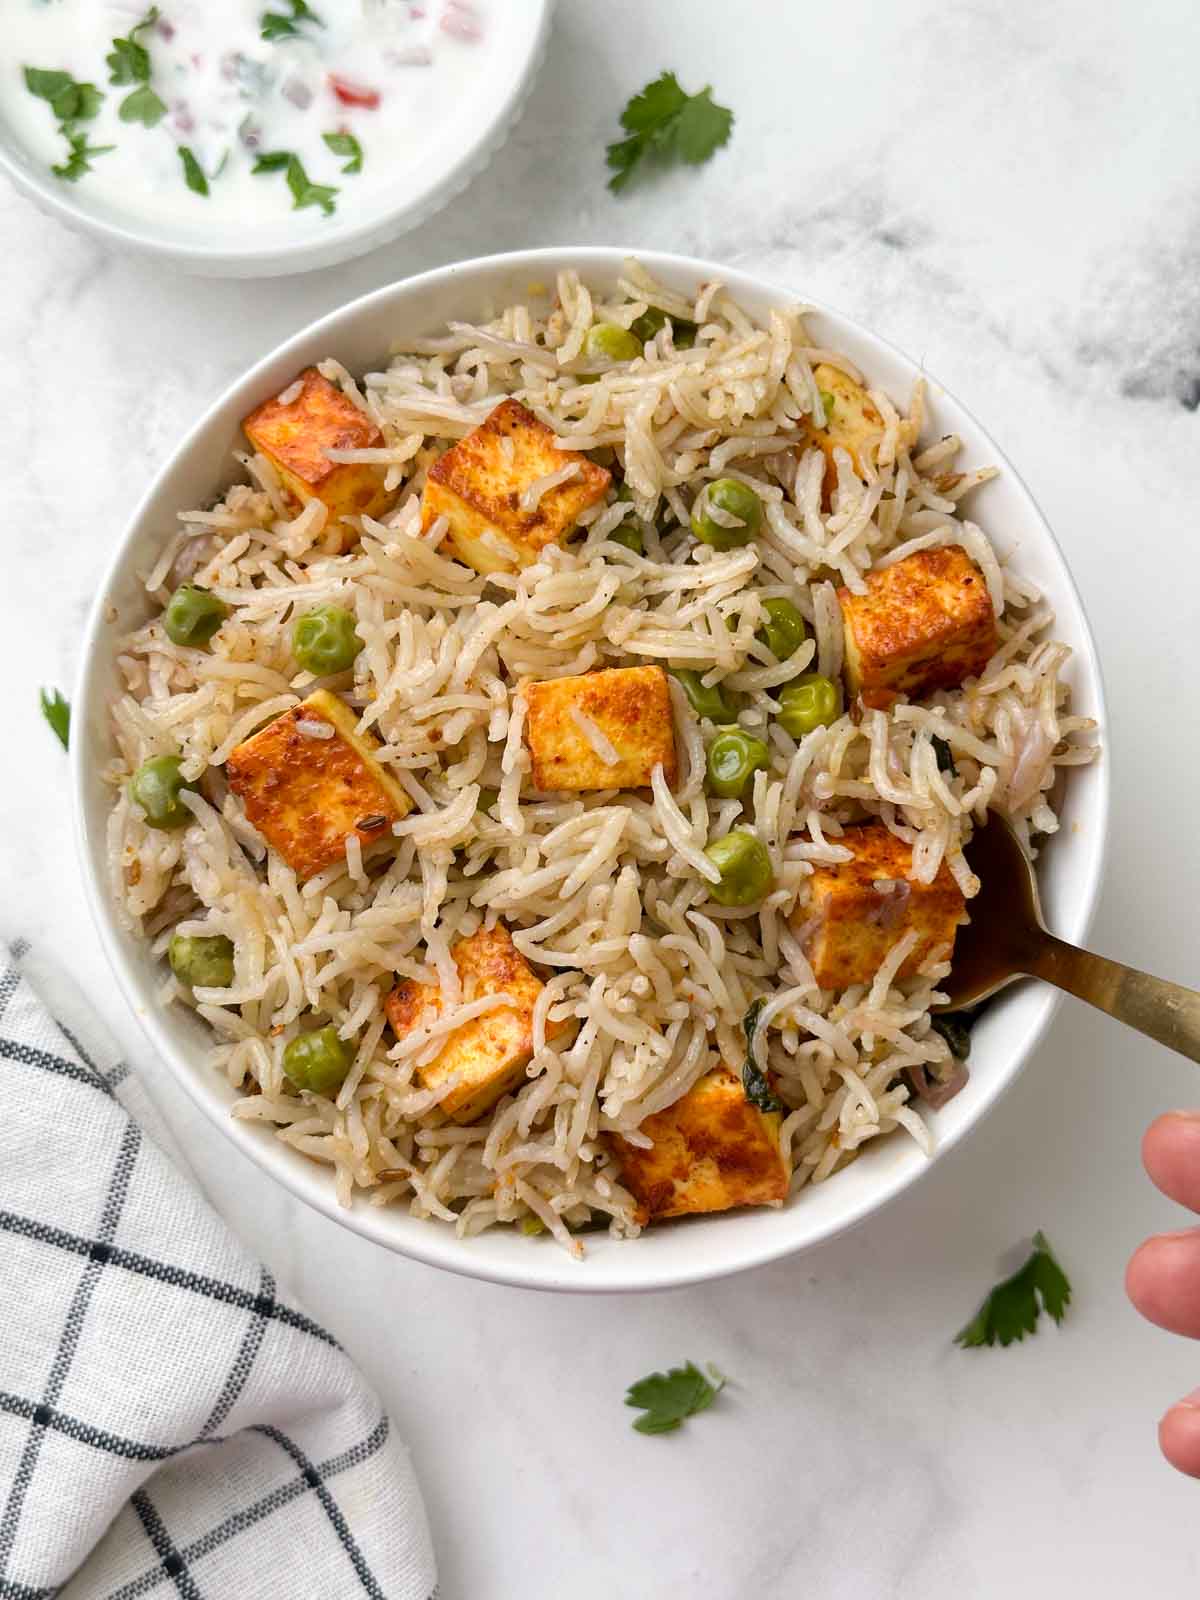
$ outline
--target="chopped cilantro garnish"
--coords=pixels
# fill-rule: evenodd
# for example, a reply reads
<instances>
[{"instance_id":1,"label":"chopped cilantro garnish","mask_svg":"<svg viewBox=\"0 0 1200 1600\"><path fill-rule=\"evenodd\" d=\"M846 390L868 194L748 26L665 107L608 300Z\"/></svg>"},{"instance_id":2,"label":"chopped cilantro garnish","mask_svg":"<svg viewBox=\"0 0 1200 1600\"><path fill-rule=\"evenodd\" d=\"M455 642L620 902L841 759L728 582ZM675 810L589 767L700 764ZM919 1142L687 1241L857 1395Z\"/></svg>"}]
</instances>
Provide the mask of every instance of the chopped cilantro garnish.
<instances>
[{"instance_id":1,"label":"chopped cilantro garnish","mask_svg":"<svg viewBox=\"0 0 1200 1600\"><path fill-rule=\"evenodd\" d=\"M158 6L152 6L127 36L112 39L113 51L105 57L110 73L110 83L116 86L137 85L123 100L119 108L120 120L127 122L140 122L147 128L155 127L167 112L166 104L150 86L151 66L149 51L136 37L138 33L150 28L159 20Z\"/></svg>"},{"instance_id":2,"label":"chopped cilantro garnish","mask_svg":"<svg viewBox=\"0 0 1200 1600\"><path fill-rule=\"evenodd\" d=\"M118 109L119 118L125 122L140 122L149 129L156 126L166 114L167 106L149 84L143 84L125 97Z\"/></svg>"},{"instance_id":3,"label":"chopped cilantro garnish","mask_svg":"<svg viewBox=\"0 0 1200 1600\"><path fill-rule=\"evenodd\" d=\"M956 1335L955 1343L967 1348L999 1344L1006 1346L1036 1331L1040 1310L1044 1310L1057 1324L1061 1322L1072 1295L1069 1281L1056 1259L1044 1234L1040 1230L1033 1235L1033 1253L1016 1273L993 1288L975 1317Z\"/></svg>"},{"instance_id":4,"label":"chopped cilantro garnish","mask_svg":"<svg viewBox=\"0 0 1200 1600\"><path fill-rule=\"evenodd\" d=\"M629 137L607 146L607 164L614 170L607 186L614 192L622 191L641 162L649 156L662 161L676 159L689 164L701 164L730 139L734 113L712 101L711 86L692 96L685 93L673 72L665 72L628 101L619 119Z\"/></svg>"},{"instance_id":5,"label":"chopped cilantro garnish","mask_svg":"<svg viewBox=\"0 0 1200 1600\"><path fill-rule=\"evenodd\" d=\"M75 81L69 73L26 67L24 71L24 81L30 93L47 101L60 122L67 123L94 119L105 96L93 83Z\"/></svg>"},{"instance_id":6,"label":"chopped cilantro garnish","mask_svg":"<svg viewBox=\"0 0 1200 1600\"><path fill-rule=\"evenodd\" d=\"M768 1080L755 1061L753 1043L759 1016L766 1003L766 997L759 997L749 1007L742 1020L742 1027L746 1039L747 1053L742 1073L744 1092L747 1100L759 1110L766 1113L779 1112L785 1109L782 1103L772 1089Z\"/></svg>"},{"instance_id":7,"label":"chopped cilantro garnish","mask_svg":"<svg viewBox=\"0 0 1200 1600\"><path fill-rule=\"evenodd\" d=\"M818 390L824 413L826 428L832 419L835 401L834 394L824 390Z\"/></svg>"},{"instance_id":8,"label":"chopped cilantro garnish","mask_svg":"<svg viewBox=\"0 0 1200 1600\"><path fill-rule=\"evenodd\" d=\"M69 152L66 162L52 166L51 171L57 176L65 180L75 182L91 169L91 159L114 150L115 146L91 146L85 133L72 131L65 125L59 130L68 138Z\"/></svg>"},{"instance_id":9,"label":"chopped cilantro garnish","mask_svg":"<svg viewBox=\"0 0 1200 1600\"><path fill-rule=\"evenodd\" d=\"M349 157L348 162L341 168L342 174L353 174L363 171L363 152L359 140L353 135L347 132L327 132L322 135L323 141L335 155Z\"/></svg>"},{"instance_id":10,"label":"chopped cilantro garnish","mask_svg":"<svg viewBox=\"0 0 1200 1600\"><path fill-rule=\"evenodd\" d=\"M209 183L192 150L187 145L179 145L178 150L183 166L186 185L190 190L205 197L209 195Z\"/></svg>"},{"instance_id":11,"label":"chopped cilantro garnish","mask_svg":"<svg viewBox=\"0 0 1200 1600\"><path fill-rule=\"evenodd\" d=\"M669 1369L667 1373L656 1372L629 1387L625 1403L645 1413L632 1423L637 1432L655 1434L678 1430L686 1418L697 1414L710 1406L725 1383L725 1378L710 1363L707 1376L689 1360L683 1367Z\"/></svg>"},{"instance_id":12,"label":"chopped cilantro garnish","mask_svg":"<svg viewBox=\"0 0 1200 1600\"><path fill-rule=\"evenodd\" d=\"M261 36L264 40L271 41L299 36L301 31L297 26L298 22L308 21L323 27L322 19L306 4L306 0L287 0L290 10L290 16L276 12L266 11L260 15Z\"/></svg>"},{"instance_id":13,"label":"chopped cilantro garnish","mask_svg":"<svg viewBox=\"0 0 1200 1600\"><path fill-rule=\"evenodd\" d=\"M947 774L952 778L957 778L958 774L951 745L945 740L935 735L931 739L931 744L934 751L939 771Z\"/></svg>"},{"instance_id":14,"label":"chopped cilantro garnish","mask_svg":"<svg viewBox=\"0 0 1200 1600\"><path fill-rule=\"evenodd\" d=\"M284 171L294 202L294 210L317 204L327 216L335 211L334 196L339 192L336 187L312 183L298 157L293 152L283 151L263 152L258 156L252 169L253 174Z\"/></svg>"},{"instance_id":15,"label":"chopped cilantro garnish","mask_svg":"<svg viewBox=\"0 0 1200 1600\"><path fill-rule=\"evenodd\" d=\"M40 692L40 704L43 715L65 750L69 747L70 705L57 689L50 691L43 689Z\"/></svg>"}]
</instances>

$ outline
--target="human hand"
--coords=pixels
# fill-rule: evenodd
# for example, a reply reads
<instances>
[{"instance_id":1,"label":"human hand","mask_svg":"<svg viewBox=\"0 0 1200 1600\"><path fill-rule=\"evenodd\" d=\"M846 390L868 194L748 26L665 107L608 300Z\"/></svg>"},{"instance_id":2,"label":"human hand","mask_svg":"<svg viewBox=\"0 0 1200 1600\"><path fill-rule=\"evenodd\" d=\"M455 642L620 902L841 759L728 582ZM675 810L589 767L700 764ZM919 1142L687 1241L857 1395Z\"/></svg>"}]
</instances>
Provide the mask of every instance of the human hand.
<instances>
[{"instance_id":1,"label":"human hand","mask_svg":"<svg viewBox=\"0 0 1200 1600\"><path fill-rule=\"evenodd\" d=\"M1200 1227L1154 1236L1139 1247L1127 1267L1126 1287L1130 1300L1144 1317L1169 1331L1200 1340ZM1165 1195L1200 1214L1200 1111L1170 1113L1158 1118L1147 1131L1142 1144L1143 1162L1151 1179ZM1180 1471L1200 1478L1200 1392L1199 1388L1173 1405L1159 1423L1159 1443L1168 1461Z\"/></svg>"}]
</instances>

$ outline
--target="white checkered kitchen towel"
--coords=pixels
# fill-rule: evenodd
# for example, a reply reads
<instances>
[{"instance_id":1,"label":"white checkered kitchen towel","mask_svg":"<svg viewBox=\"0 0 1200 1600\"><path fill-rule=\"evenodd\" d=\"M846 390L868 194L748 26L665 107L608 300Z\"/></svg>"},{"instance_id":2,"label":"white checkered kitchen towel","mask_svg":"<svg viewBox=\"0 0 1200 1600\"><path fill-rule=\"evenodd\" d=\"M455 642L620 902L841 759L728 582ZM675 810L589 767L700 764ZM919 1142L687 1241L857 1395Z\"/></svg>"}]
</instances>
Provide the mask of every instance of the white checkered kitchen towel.
<instances>
[{"instance_id":1,"label":"white checkered kitchen towel","mask_svg":"<svg viewBox=\"0 0 1200 1600\"><path fill-rule=\"evenodd\" d=\"M436 1593L434 1560L420 1496L406 1452L374 1395L334 1339L279 1293L270 1272L251 1258L180 1170L144 1130L158 1123L144 1092L57 977L50 987L23 949L0 973L0 1600L130 1600L142 1596L181 1596L188 1600L428 1599ZM56 1025L36 996L31 975L62 1020Z\"/></svg>"}]
</instances>

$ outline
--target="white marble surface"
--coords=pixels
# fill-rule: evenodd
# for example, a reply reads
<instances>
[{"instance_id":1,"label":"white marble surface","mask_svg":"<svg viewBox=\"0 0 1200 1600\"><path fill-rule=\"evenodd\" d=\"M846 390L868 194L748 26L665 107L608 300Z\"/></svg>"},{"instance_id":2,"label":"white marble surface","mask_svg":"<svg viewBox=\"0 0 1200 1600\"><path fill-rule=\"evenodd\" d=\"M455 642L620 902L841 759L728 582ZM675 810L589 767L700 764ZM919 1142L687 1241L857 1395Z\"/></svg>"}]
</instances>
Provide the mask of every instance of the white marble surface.
<instances>
[{"instance_id":1,"label":"white marble surface","mask_svg":"<svg viewBox=\"0 0 1200 1600\"><path fill-rule=\"evenodd\" d=\"M1183 981L1197 981L1196 716L1196 405L1200 392L1200 207L1195 188L1200 14L1187 0L1090 0L842 1L838 4L563 0L548 63L521 125L484 180L417 236L340 270L272 284L199 282L102 252L0 191L0 347L4 358L0 475L7 488L0 668L7 706L0 926L55 947L146 1073L217 1205L364 1363L417 1455L450 1600L690 1596L756 1600L790 1597L1193 1596L1200 1573L1196 1486L1160 1462L1153 1428L1165 1404L1200 1381L1200 1351L1140 1323L1121 1292L1126 1257L1142 1235L1183 1221L1141 1174L1138 1138L1155 1112L1200 1099L1194 1068L1074 1005L1065 1009L1019 1083L986 1124L885 1214L811 1256L693 1291L634 1299L549 1298L475 1284L392 1258L299 1207L235 1154L158 1072L105 970L75 875L63 760L35 710L39 683L72 683L82 620L103 563L148 475L196 414L245 364L312 317L365 290L433 264L505 247L583 241L674 247L763 270L857 315L918 356L980 415L1019 465L1067 549L1108 664L1115 801L1112 865L1093 939L1097 947ZM667 64L690 86L710 80L739 117L733 144L712 164L613 199L604 191L603 146L626 95ZM1011 1247L1042 1224L1072 1271L1077 1299L1065 1328L1004 1352L959 1353L948 1342ZM715 1410L674 1438L632 1434L621 1392L637 1375L687 1356L717 1361L734 1380Z\"/></svg>"}]
</instances>

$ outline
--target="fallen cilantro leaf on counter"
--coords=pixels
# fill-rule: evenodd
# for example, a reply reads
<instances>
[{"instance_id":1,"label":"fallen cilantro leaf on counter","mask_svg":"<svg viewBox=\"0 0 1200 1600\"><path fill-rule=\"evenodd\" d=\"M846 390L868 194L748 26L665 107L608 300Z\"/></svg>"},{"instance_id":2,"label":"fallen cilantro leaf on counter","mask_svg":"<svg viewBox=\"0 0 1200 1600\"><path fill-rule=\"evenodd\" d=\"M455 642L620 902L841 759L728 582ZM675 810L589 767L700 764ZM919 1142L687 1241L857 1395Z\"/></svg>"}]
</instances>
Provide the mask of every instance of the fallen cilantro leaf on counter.
<instances>
[{"instance_id":1,"label":"fallen cilantro leaf on counter","mask_svg":"<svg viewBox=\"0 0 1200 1600\"><path fill-rule=\"evenodd\" d=\"M1041 1309L1060 1325L1071 1298L1071 1286L1041 1230L1033 1235L1033 1252L1023 1266L1014 1274L994 1287L977 1314L955 1337L955 1342L965 1348L1009 1344L1035 1332Z\"/></svg>"},{"instance_id":2,"label":"fallen cilantro leaf on counter","mask_svg":"<svg viewBox=\"0 0 1200 1600\"><path fill-rule=\"evenodd\" d=\"M60 741L64 749L69 748L70 707L68 703L57 689L49 691L42 689L39 697L42 712L47 722Z\"/></svg>"},{"instance_id":3,"label":"fallen cilantro leaf on counter","mask_svg":"<svg viewBox=\"0 0 1200 1600\"><path fill-rule=\"evenodd\" d=\"M656 1372L629 1387L624 1403L645 1413L631 1424L637 1431L647 1434L664 1433L678 1429L686 1418L697 1414L710 1406L725 1383L725 1378L709 1363L707 1376L689 1360L683 1367L669 1369L666 1373Z\"/></svg>"},{"instance_id":4,"label":"fallen cilantro leaf on counter","mask_svg":"<svg viewBox=\"0 0 1200 1600\"><path fill-rule=\"evenodd\" d=\"M703 164L730 136L735 115L712 100L710 85L695 95L685 93L673 72L665 72L628 101L619 119L629 137L607 146L607 164L614 169L607 186L616 194L629 182L639 164L648 156L664 160L677 159L689 164Z\"/></svg>"}]
</instances>

